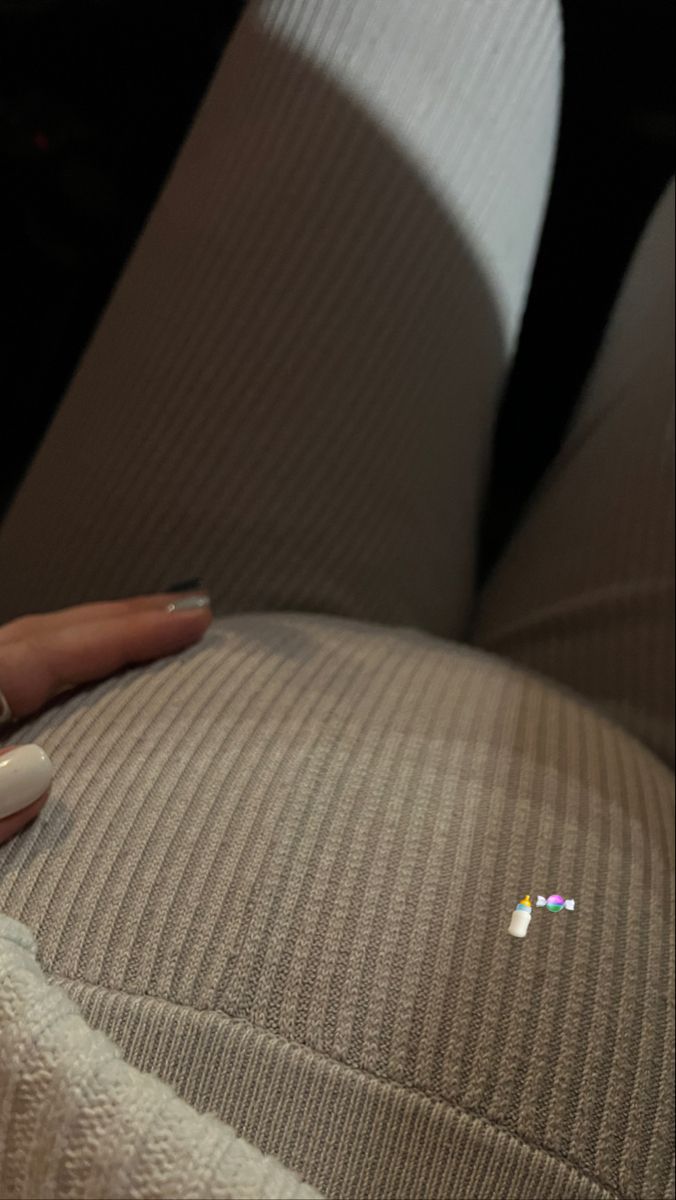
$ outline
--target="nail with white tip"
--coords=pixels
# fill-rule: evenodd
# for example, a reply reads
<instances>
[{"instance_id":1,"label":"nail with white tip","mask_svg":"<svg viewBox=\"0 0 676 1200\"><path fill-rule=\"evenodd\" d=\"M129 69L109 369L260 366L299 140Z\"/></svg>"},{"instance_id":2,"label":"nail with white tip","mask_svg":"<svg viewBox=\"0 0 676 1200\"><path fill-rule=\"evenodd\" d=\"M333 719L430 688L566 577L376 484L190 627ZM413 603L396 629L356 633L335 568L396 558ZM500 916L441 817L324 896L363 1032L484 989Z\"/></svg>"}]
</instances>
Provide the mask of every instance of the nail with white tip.
<instances>
[{"instance_id":1,"label":"nail with white tip","mask_svg":"<svg viewBox=\"0 0 676 1200\"><path fill-rule=\"evenodd\" d=\"M34 744L30 744L13 748L0 754L0 819L7 817L29 806L48 790L52 780L53 770L51 761L42 748Z\"/></svg>"},{"instance_id":2,"label":"nail with white tip","mask_svg":"<svg viewBox=\"0 0 676 1200\"><path fill-rule=\"evenodd\" d=\"M167 612L180 612L210 608L210 602L209 596L202 594L186 596L171 602L167 606Z\"/></svg>"}]
</instances>

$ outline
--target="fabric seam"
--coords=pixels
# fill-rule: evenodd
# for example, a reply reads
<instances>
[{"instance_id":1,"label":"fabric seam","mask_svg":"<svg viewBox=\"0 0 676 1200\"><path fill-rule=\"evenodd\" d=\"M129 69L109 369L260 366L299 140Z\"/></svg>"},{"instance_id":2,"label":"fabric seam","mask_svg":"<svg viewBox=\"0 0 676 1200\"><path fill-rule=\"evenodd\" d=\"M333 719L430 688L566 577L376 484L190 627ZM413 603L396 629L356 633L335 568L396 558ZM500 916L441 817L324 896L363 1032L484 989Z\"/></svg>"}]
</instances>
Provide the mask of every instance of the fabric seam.
<instances>
[{"instance_id":1,"label":"fabric seam","mask_svg":"<svg viewBox=\"0 0 676 1200\"><path fill-rule=\"evenodd\" d=\"M608 1200L624 1200L623 1192L616 1190L575 1162L544 1146L535 1143L483 1115L424 1089L388 1079L366 1068L347 1063L303 1043L291 1040L263 1026L257 1025L245 1018L234 1016L221 1009L198 1008L149 993L127 991L60 973L49 973L47 969L43 968L54 983L61 984L75 984L124 999L150 1000L169 1010L174 1009L197 1015L205 1015L243 1026L257 1033L291 1048L295 1047L326 1063L413 1095L417 1095L432 1103L441 1104L445 1109L462 1114L486 1126L491 1130L502 1133L526 1148L544 1154L551 1160L560 1164L573 1173L600 1188Z\"/></svg>"}]
</instances>

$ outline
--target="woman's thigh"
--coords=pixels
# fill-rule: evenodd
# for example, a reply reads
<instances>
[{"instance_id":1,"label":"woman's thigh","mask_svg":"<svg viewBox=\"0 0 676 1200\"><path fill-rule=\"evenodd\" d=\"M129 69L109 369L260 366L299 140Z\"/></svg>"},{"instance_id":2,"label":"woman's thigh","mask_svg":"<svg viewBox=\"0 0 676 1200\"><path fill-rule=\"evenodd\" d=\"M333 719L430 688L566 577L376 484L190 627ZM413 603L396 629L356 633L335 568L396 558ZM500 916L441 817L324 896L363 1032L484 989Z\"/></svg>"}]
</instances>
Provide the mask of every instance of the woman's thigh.
<instances>
[{"instance_id":1,"label":"woman's thigh","mask_svg":"<svg viewBox=\"0 0 676 1200\"><path fill-rule=\"evenodd\" d=\"M207 582L218 610L301 609L409 624L456 636L462 632L471 593L477 518L494 410L518 331L547 191L557 120L560 38L556 0L481 0L385 0L270 0L250 4L224 56L169 178L0 535L0 620L81 600L156 590L197 575Z\"/></svg>"},{"instance_id":2,"label":"woman's thigh","mask_svg":"<svg viewBox=\"0 0 676 1200\"><path fill-rule=\"evenodd\" d=\"M674 760L674 191L673 181L659 202L633 258L570 435L486 589L475 634L477 643L579 691L673 764Z\"/></svg>"}]
</instances>

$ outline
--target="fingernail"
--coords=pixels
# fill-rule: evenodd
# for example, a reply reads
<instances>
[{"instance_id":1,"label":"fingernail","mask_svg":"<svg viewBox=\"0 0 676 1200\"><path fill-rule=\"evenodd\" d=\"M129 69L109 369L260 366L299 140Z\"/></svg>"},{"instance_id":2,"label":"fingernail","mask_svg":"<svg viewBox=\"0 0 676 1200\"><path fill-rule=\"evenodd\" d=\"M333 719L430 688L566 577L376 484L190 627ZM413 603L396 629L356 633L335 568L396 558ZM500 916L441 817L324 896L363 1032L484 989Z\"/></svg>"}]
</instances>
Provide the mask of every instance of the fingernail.
<instances>
[{"instance_id":1,"label":"fingernail","mask_svg":"<svg viewBox=\"0 0 676 1200\"><path fill-rule=\"evenodd\" d=\"M167 607L168 612L188 611L193 610L210 608L210 599L208 595L201 594L182 597L183 598L171 602Z\"/></svg>"},{"instance_id":2,"label":"fingernail","mask_svg":"<svg viewBox=\"0 0 676 1200\"><path fill-rule=\"evenodd\" d=\"M52 763L42 748L33 744L13 748L0 756L0 819L11 815L27 807L40 797L50 785L53 775Z\"/></svg>"},{"instance_id":3,"label":"fingernail","mask_svg":"<svg viewBox=\"0 0 676 1200\"><path fill-rule=\"evenodd\" d=\"M198 578L194 578L169 585L164 590L169 593L186 592L194 592L200 589L202 585L202 581Z\"/></svg>"}]
</instances>

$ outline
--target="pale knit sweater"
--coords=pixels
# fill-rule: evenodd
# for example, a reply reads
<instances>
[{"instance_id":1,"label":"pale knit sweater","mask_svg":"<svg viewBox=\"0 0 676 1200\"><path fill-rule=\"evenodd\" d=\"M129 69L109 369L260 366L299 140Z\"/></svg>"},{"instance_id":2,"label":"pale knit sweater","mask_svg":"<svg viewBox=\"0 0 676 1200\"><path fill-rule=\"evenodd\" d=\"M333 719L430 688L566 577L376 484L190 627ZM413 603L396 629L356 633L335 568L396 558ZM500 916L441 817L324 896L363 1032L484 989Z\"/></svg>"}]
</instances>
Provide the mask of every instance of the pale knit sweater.
<instances>
[{"instance_id":1,"label":"pale knit sweater","mask_svg":"<svg viewBox=\"0 0 676 1200\"><path fill-rule=\"evenodd\" d=\"M8 917L0 917L0 1195L6 1200L22 1197L96 1198L153 1196L255 1200L309 1200L320 1195L275 1161L236 1136L233 1130L213 1117L199 1115L166 1085L128 1065L109 1039L87 1027L77 1007L58 986L48 983L37 962L35 942L26 927Z\"/></svg>"}]
</instances>

